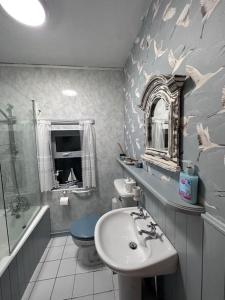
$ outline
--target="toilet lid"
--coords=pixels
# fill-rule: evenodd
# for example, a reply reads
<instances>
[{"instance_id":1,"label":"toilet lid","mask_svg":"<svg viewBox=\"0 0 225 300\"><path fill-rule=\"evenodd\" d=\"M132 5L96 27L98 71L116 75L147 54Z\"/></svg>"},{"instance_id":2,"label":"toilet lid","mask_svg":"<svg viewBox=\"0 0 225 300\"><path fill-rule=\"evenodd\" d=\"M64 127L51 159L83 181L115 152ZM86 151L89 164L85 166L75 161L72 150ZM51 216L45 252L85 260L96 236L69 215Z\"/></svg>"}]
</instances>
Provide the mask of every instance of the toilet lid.
<instances>
[{"instance_id":1,"label":"toilet lid","mask_svg":"<svg viewBox=\"0 0 225 300\"><path fill-rule=\"evenodd\" d=\"M91 214L93 215L86 216L80 219L73 222L70 229L70 232L73 237L77 239L84 240L93 240L94 238L94 234L95 226L97 222L101 216L98 214Z\"/></svg>"}]
</instances>

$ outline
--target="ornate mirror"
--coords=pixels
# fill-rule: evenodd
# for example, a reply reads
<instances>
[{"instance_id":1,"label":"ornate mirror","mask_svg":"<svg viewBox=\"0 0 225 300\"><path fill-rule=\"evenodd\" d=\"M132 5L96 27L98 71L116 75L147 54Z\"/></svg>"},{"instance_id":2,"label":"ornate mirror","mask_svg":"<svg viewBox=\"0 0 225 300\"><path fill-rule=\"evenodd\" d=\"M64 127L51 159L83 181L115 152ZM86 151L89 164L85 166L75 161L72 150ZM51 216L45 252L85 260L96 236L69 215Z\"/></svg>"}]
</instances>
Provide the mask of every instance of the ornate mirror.
<instances>
[{"instance_id":1,"label":"ornate mirror","mask_svg":"<svg viewBox=\"0 0 225 300\"><path fill-rule=\"evenodd\" d=\"M181 89L184 83L185 76L168 76L161 75L157 76L153 76L150 80L145 90L141 101L140 108L145 112L145 152L143 156L143 159L171 171L180 171L179 162L179 141L180 119L180 99Z\"/></svg>"}]
</instances>

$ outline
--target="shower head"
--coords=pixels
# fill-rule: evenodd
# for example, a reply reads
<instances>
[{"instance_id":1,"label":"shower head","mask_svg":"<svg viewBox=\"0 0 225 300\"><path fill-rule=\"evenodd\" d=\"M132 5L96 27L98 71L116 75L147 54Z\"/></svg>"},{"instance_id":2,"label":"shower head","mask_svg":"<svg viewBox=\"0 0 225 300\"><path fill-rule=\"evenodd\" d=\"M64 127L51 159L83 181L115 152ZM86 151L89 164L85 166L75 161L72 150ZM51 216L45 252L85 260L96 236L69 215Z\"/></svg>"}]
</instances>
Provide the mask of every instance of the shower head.
<instances>
[{"instance_id":1,"label":"shower head","mask_svg":"<svg viewBox=\"0 0 225 300\"><path fill-rule=\"evenodd\" d=\"M8 124L12 124L16 122L16 117L14 117L12 113L13 107L11 104L8 104L6 110L8 112L8 116L2 109L0 109L0 113L2 114L5 119L6 120L0 121L1 122L7 122Z\"/></svg>"},{"instance_id":2,"label":"shower head","mask_svg":"<svg viewBox=\"0 0 225 300\"><path fill-rule=\"evenodd\" d=\"M0 112L4 117L8 122L8 120L9 119L6 113L1 109L0 108Z\"/></svg>"}]
</instances>

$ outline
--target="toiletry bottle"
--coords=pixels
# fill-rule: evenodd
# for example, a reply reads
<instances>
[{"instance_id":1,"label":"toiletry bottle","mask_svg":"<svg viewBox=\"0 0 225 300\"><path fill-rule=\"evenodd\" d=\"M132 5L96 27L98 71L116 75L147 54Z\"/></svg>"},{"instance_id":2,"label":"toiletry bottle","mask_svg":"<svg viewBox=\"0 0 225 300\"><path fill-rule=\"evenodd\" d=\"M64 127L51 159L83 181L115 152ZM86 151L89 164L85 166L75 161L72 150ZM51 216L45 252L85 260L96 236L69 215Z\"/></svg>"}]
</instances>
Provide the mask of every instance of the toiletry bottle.
<instances>
[{"instance_id":1,"label":"toiletry bottle","mask_svg":"<svg viewBox=\"0 0 225 300\"><path fill-rule=\"evenodd\" d=\"M183 172L180 172L179 187L179 193L181 197L181 199L191 204L196 204L197 202L198 182L198 176L194 175L194 167L191 161L187 161L187 166Z\"/></svg>"}]
</instances>

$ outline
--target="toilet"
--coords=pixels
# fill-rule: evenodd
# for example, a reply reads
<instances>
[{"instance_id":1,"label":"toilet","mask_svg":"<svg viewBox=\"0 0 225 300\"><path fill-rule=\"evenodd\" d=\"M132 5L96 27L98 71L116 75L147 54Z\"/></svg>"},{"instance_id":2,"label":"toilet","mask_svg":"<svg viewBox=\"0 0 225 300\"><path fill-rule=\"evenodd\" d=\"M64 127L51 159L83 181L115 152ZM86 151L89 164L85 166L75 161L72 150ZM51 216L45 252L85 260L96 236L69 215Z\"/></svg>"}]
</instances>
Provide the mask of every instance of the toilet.
<instances>
[{"instance_id":1,"label":"toilet","mask_svg":"<svg viewBox=\"0 0 225 300\"><path fill-rule=\"evenodd\" d=\"M86 216L79 219L73 222L70 229L70 233L72 237L74 242L79 248L79 257L81 261L82 264L88 266L93 266L101 264L102 262L99 257L96 250L95 246L94 235L95 226L100 217L101 217L100 214L93 214Z\"/></svg>"}]
</instances>

